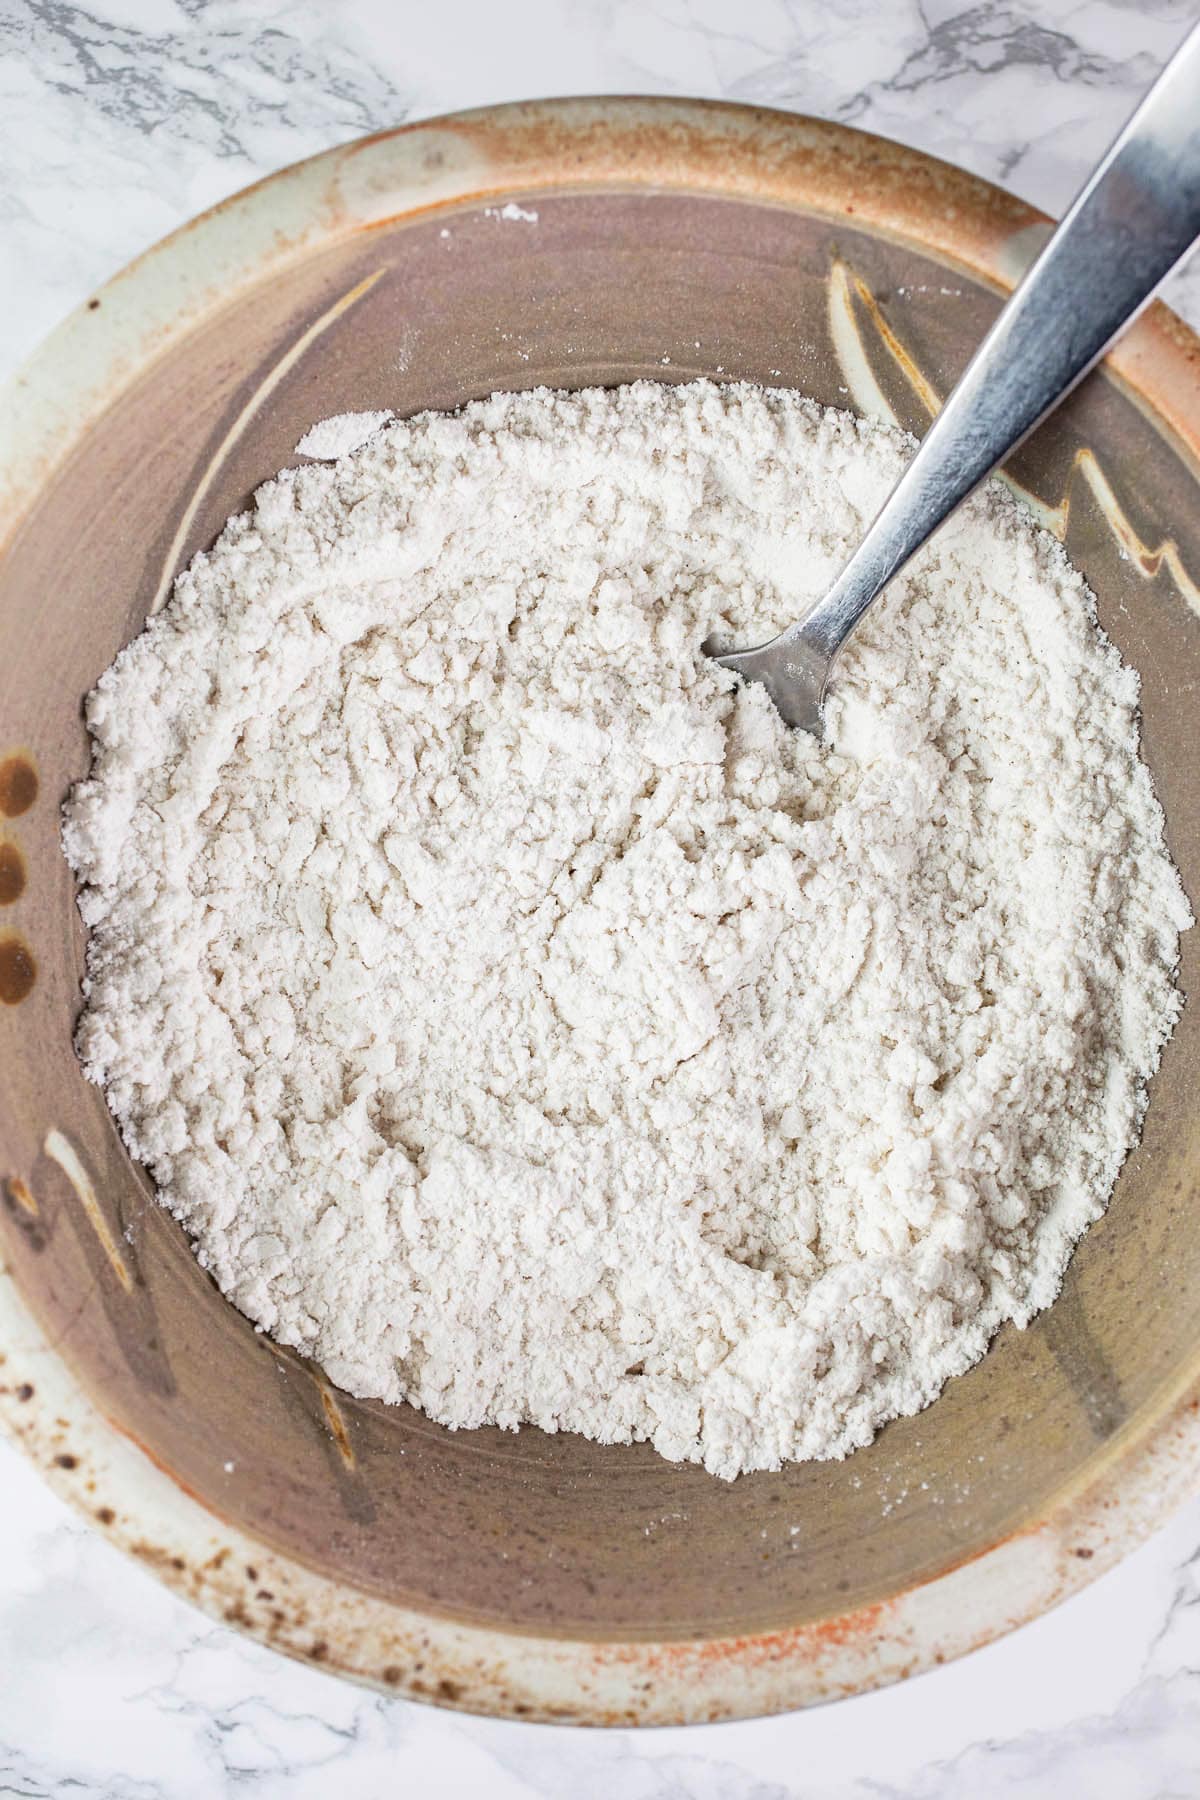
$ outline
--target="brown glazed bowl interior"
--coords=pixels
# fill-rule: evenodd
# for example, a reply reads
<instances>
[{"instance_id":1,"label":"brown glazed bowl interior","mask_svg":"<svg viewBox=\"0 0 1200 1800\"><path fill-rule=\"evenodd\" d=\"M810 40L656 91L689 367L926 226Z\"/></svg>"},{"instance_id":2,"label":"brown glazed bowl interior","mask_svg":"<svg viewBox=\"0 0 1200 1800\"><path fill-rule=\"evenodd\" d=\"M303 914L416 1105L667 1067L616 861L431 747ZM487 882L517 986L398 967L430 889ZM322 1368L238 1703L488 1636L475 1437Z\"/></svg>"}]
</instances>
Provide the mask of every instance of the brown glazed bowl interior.
<instances>
[{"instance_id":1,"label":"brown glazed bowl interior","mask_svg":"<svg viewBox=\"0 0 1200 1800\"><path fill-rule=\"evenodd\" d=\"M641 1446L609 1448L536 1430L449 1432L409 1409L353 1400L256 1332L217 1292L122 1147L99 1093L82 1079L71 1047L85 944L56 832L62 795L89 764L80 700L163 593L171 576L279 468L311 422L342 410L449 408L496 389L709 377L791 385L822 402L885 413L921 431L1045 228L1021 203L931 160L843 129L754 110L676 102L605 101L500 108L369 139L290 170L216 210L128 269L53 337L9 391L0 428L0 888L0 1178L0 1416L67 1496L183 1593L280 1648L406 1694L513 1716L630 1722L722 1717L780 1708L890 1680L978 1643L1050 1604L1121 1553L1198 1474L1200 1013L1188 1007L1156 1080L1142 1146L1130 1157L1107 1215L1078 1248L1059 1301L1027 1331L1003 1330L982 1364L853 1458L721 1482ZM1027 445L1011 471L1095 587L1104 625L1143 677L1145 748L1188 892L1200 894L1194 707L1200 671L1197 343L1158 308L1118 355ZM1195 985L1200 933L1185 940L1183 988Z\"/></svg>"}]
</instances>

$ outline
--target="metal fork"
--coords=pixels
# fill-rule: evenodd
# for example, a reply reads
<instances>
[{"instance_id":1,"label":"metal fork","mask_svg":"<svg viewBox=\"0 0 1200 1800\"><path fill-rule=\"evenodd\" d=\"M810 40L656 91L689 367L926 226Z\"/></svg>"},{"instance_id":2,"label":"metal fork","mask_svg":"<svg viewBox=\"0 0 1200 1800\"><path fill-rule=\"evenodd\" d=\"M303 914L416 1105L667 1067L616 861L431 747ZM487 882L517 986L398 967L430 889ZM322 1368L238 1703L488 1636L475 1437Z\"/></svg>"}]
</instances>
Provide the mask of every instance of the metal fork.
<instances>
[{"instance_id":1,"label":"metal fork","mask_svg":"<svg viewBox=\"0 0 1200 1800\"><path fill-rule=\"evenodd\" d=\"M800 620L759 647L715 655L720 664L766 687L785 722L821 736L824 695L836 657L879 594L947 517L1089 371L1200 236L1200 29L1198 25L1187 36L1085 186L995 321L867 533L828 593Z\"/></svg>"}]
</instances>

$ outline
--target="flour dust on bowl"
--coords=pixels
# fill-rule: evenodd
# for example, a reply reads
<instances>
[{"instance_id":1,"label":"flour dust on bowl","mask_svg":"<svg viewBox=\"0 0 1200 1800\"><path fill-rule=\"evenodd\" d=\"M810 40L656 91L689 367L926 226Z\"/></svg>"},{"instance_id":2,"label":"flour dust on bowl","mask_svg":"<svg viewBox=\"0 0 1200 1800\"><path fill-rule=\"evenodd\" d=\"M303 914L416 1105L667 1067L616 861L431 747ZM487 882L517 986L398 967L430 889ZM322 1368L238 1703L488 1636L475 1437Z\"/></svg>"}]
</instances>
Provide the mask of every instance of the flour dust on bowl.
<instances>
[{"instance_id":1,"label":"flour dust on bowl","mask_svg":"<svg viewBox=\"0 0 1200 1800\"><path fill-rule=\"evenodd\" d=\"M1019 1320L1050 1297L1065 1251L1112 1177L1173 1007L1168 970L1187 908L1160 849L1161 816L1132 760L1133 681L1090 631L1085 592L1028 512L1063 542L1141 690L1142 745L1184 889L1197 892L1200 824L1186 750L1200 651L1195 341L1160 308L1009 468L1018 496L985 495L848 656L830 746L811 766L765 705L694 654L705 633L778 623L827 576L900 455L887 432L815 409L834 405L919 431L992 318L1036 216L957 172L860 135L755 111L671 102L564 102L460 116L331 153L227 204L127 270L24 371L3 417L3 756L30 770L37 794L4 828L28 877L2 922L33 982L4 1009L2 1415L64 1492L186 1594L279 1647L405 1694L517 1716L644 1722L751 1714L867 1687L959 1652L1051 1604L1130 1544L1196 1477L1197 1124L1190 1115L1200 1037L1186 1006L1152 1085L1142 1136L1051 1307L845 1461L786 1460L854 1445L961 1367L973 1280ZM345 1222L314 1206L304 1283L274 1241L294 1230L314 1121L302 1113L343 1081L344 1181L359 1210L382 1155L444 1316L462 1272L451 1229L472 1203L506 1293L529 1255L516 1198L531 1169L572 1195L604 1176L626 1211L570 1225L635 1266L623 1318L581 1285L552 1297L579 1332L560 1390L497 1331L457 1368L429 1310L390 1339L350 1278L399 1248L387 1235L334 1256ZM894 1361L827 1357L819 1318L772 1313L761 1297L867 1260L907 1207L914 1239L925 1229L919 1119L937 1112L997 1187L983 1236L946 1235L924 1287L851 1295L867 1343L890 1342ZM397 640L380 610L425 592L430 545L396 594L336 563L386 490L411 477L420 443L477 490L445 552L472 564L447 630ZM71 789L67 847L86 878L94 964L81 1050L223 1284L282 1347L226 1302L123 1143L72 1049L86 945L57 831ZM359 522L320 532L316 592L232 613L215 599L237 556L244 587L282 545L304 581L306 519ZM338 1046L290 1072L291 1093L231 1092L249 1016L278 1044ZM807 1180L876 1196L838 1247L782 1186L784 1157L808 1157ZM780 976L823 1004L733 1017L739 974L771 944ZM719 1363L723 1332L786 1333L799 1387ZM598 1043L529 1098L530 1047L585 1023ZM846 465L801 567L785 522L838 454ZM673 1246L663 1223L689 1184L743 1199ZM557 581L532 594L513 528L550 519ZM784 1087L798 1047L854 1047L842 1082ZM458 892L477 887L475 942L439 912L431 869L451 862ZM387 1029L351 1043L362 969L375 967ZM989 1133L981 1085L1012 1098L1038 1046L1040 1086ZM1088 1093L1064 1018L1115 1050ZM355 848L395 805L421 807L369 867ZM876 692L886 664L913 694L903 744ZM206 1013L179 984L185 946L227 998ZM1027 679L1043 694L1026 735L993 724ZM547 900L540 849L557 826L576 852ZM90 705L101 754L92 783L81 699L156 614ZM342 935L338 980L322 980L305 926ZM645 489L615 509L610 431ZM846 1122L815 1163L810 1114L819 1104ZM837 954L807 962L796 919L828 928ZM394 956L399 891L428 923ZM505 1319L526 1341L546 1310L518 1297ZM589 602L587 560L614 562L604 606ZM168 607L172 578L244 513ZM1024 966L977 973L1011 931ZM275 1213L245 1232L239 1178ZM822 846L810 879L788 888L799 845ZM860 923L838 908L835 880L868 895ZM173 891L171 873L190 844L203 879ZM1047 662L1025 634L1032 613L1053 623ZM706 1335L685 1313L725 1282ZM542 999L510 986L537 953ZM712 1356L714 1407L688 1412ZM1057 1183L1056 1236L1031 1231ZM1062 957L1061 914L1078 913L1081 939ZM477 401L459 420L388 424ZM669 480L654 486L652 444L667 439ZM522 674L523 698L494 678L501 657ZM319 464L375 426L348 465ZM635 1194L661 1229L636 1237ZM496 1429L527 1415L564 1430Z\"/></svg>"}]
</instances>

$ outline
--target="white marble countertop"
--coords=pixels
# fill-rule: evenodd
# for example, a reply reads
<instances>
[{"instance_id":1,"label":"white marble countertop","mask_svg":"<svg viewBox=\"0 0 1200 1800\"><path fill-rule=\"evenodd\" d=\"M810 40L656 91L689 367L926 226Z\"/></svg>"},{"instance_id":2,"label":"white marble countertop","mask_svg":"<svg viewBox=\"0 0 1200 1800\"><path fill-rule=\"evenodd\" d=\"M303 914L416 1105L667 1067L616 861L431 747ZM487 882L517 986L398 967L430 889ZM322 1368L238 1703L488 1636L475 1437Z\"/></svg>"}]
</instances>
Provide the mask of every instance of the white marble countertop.
<instances>
[{"instance_id":1,"label":"white marble countertop","mask_svg":"<svg viewBox=\"0 0 1200 1800\"><path fill-rule=\"evenodd\" d=\"M136 252L217 199L285 163L364 132L459 106L552 93L638 91L714 95L807 110L881 131L1001 181L1050 211L1059 211L1193 17L1192 0L509 0L67 0L0 0L0 376L68 309ZM1056 1612L976 1655L902 1687L809 1713L743 1724L629 1734L501 1724L384 1700L290 1663L205 1620L119 1555L57 1501L12 1449L0 1451L0 1794L72 1800L346 1799L387 1795L505 1800L867 1800L868 1796L1139 1800L1200 1795L1200 1498L1137 1554ZM1169 297L1200 325L1200 256Z\"/></svg>"}]
</instances>

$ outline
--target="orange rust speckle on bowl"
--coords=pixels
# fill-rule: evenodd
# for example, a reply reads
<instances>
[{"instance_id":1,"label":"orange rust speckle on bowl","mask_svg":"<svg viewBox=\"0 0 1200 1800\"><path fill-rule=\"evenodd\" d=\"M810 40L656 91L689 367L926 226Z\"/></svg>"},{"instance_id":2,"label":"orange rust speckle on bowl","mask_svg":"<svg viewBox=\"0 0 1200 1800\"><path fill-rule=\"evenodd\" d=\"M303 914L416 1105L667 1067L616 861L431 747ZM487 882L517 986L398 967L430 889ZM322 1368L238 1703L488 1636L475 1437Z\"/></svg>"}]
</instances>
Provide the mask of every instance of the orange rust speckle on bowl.
<instances>
[{"instance_id":1,"label":"orange rust speckle on bowl","mask_svg":"<svg viewBox=\"0 0 1200 1800\"><path fill-rule=\"evenodd\" d=\"M39 1207L28 1185L19 1176L8 1176L5 1181L5 1191L11 1202L31 1217L39 1217Z\"/></svg>"},{"instance_id":2,"label":"orange rust speckle on bowl","mask_svg":"<svg viewBox=\"0 0 1200 1800\"><path fill-rule=\"evenodd\" d=\"M7 1005L16 1005L25 999L34 987L37 976L37 965L31 950L22 938L15 934L6 934L0 941L0 1002Z\"/></svg>"},{"instance_id":3,"label":"orange rust speckle on bowl","mask_svg":"<svg viewBox=\"0 0 1200 1800\"><path fill-rule=\"evenodd\" d=\"M152 1544L144 1540L137 1540L128 1546L130 1553L154 1568L160 1569L169 1568L181 1573L187 1566L184 1558L177 1554L171 1554L161 1547Z\"/></svg>"},{"instance_id":4,"label":"orange rust speckle on bowl","mask_svg":"<svg viewBox=\"0 0 1200 1800\"><path fill-rule=\"evenodd\" d=\"M18 1385L15 1390L15 1395L18 1401L27 1402L33 1398L35 1390L32 1384L26 1382Z\"/></svg>"},{"instance_id":5,"label":"orange rust speckle on bowl","mask_svg":"<svg viewBox=\"0 0 1200 1800\"><path fill-rule=\"evenodd\" d=\"M105 1525L111 1525L115 1520L116 1515L113 1509L108 1506L103 1506L97 1509L96 1516L101 1523Z\"/></svg>"},{"instance_id":6,"label":"orange rust speckle on bowl","mask_svg":"<svg viewBox=\"0 0 1200 1800\"><path fill-rule=\"evenodd\" d=\"M839 1618L834 1618L809 1627L804 1635L815 1640L823 1646L842 1646L860 1637L874 1636L891 1608L887 1602L880 1602ZM781 1648L790 1634L784 1634L778 1641Z\"/></svg>"},{"instance_id":7,"label":"orange rust speckle on bowl","mask_svg":"<svg viewBox=\"0 0 1200 1800\"><path fill-rule=\"evenodd\" d=\"M9 818L17 817L29 810L37 797L39 782L32 760L24 751L9 754L0 764L0 813Z\"/></svg>"},{"instance_id":8,"label":"orange rust speckle on bowl","mask_svg":"<svg viewBox=\"0 0 1200 1800\"><path fill-rule=\"evenodd\" d=\"M69 1471L74 1470L79 1466L77 1457L69 1453L60 1453L53 1458L57 1467Z\"/></svg>"},{"instance_id":9,"label":"orange rust speckle on bowl","mask_svg":"<svg viewBox=\"0 0 1200 1800\"><path fill-rule=\"evenodd\" d=\"M624 1647L599 1653L599 1663L634 1659L643 1663L652 1673L669 1675L673 1680L685 1679L688 1672L727 1662L745 1668L764 1663L806 1656L815 1662L829 1649L839 1649L860 1639L868 1640L878 1635L880 1626L893 1608L893 1602L885 1601L863 1607L857 1611L792 1630L748 1637L666 1645L649 1654L643 1649L632 1652Z\"/></svg>"},{"instance_id":10,"label":"orange rust speckle on bowl","mask_svg":"<svg viewBox=\"0 0 1200 1800\"><path fill-rule=\"evenodd\" d=\"M26 886L26 874L24 858L18 845L10 840L0 842L0 905L11 905L20 897Z\"/></svg>"},{"instance_id":11,"label":"orange rust speckle on bowl","mask_svg":"<svg viewBox=\"0 0 1200 1800\"><path fill-rule=\"evenodd\" d=\"M322 1640L318 1640L309 1647L308 1655L314 1662L322 1662L328 1657L328 1644Z\"/></svg>"},{"instance_id":12,"label":"orange rust speckle on bowl","mask_svg":"<svg viewBox=\"0 0 1200 1800\"><path fill-rule=\"evenodd\" d=\"M398 1685L402 1677L402 1671L394 1665L389 1665L383 1669L381 1678L385 1684L392 1686Z\"/></svg>"}]
</instances>

